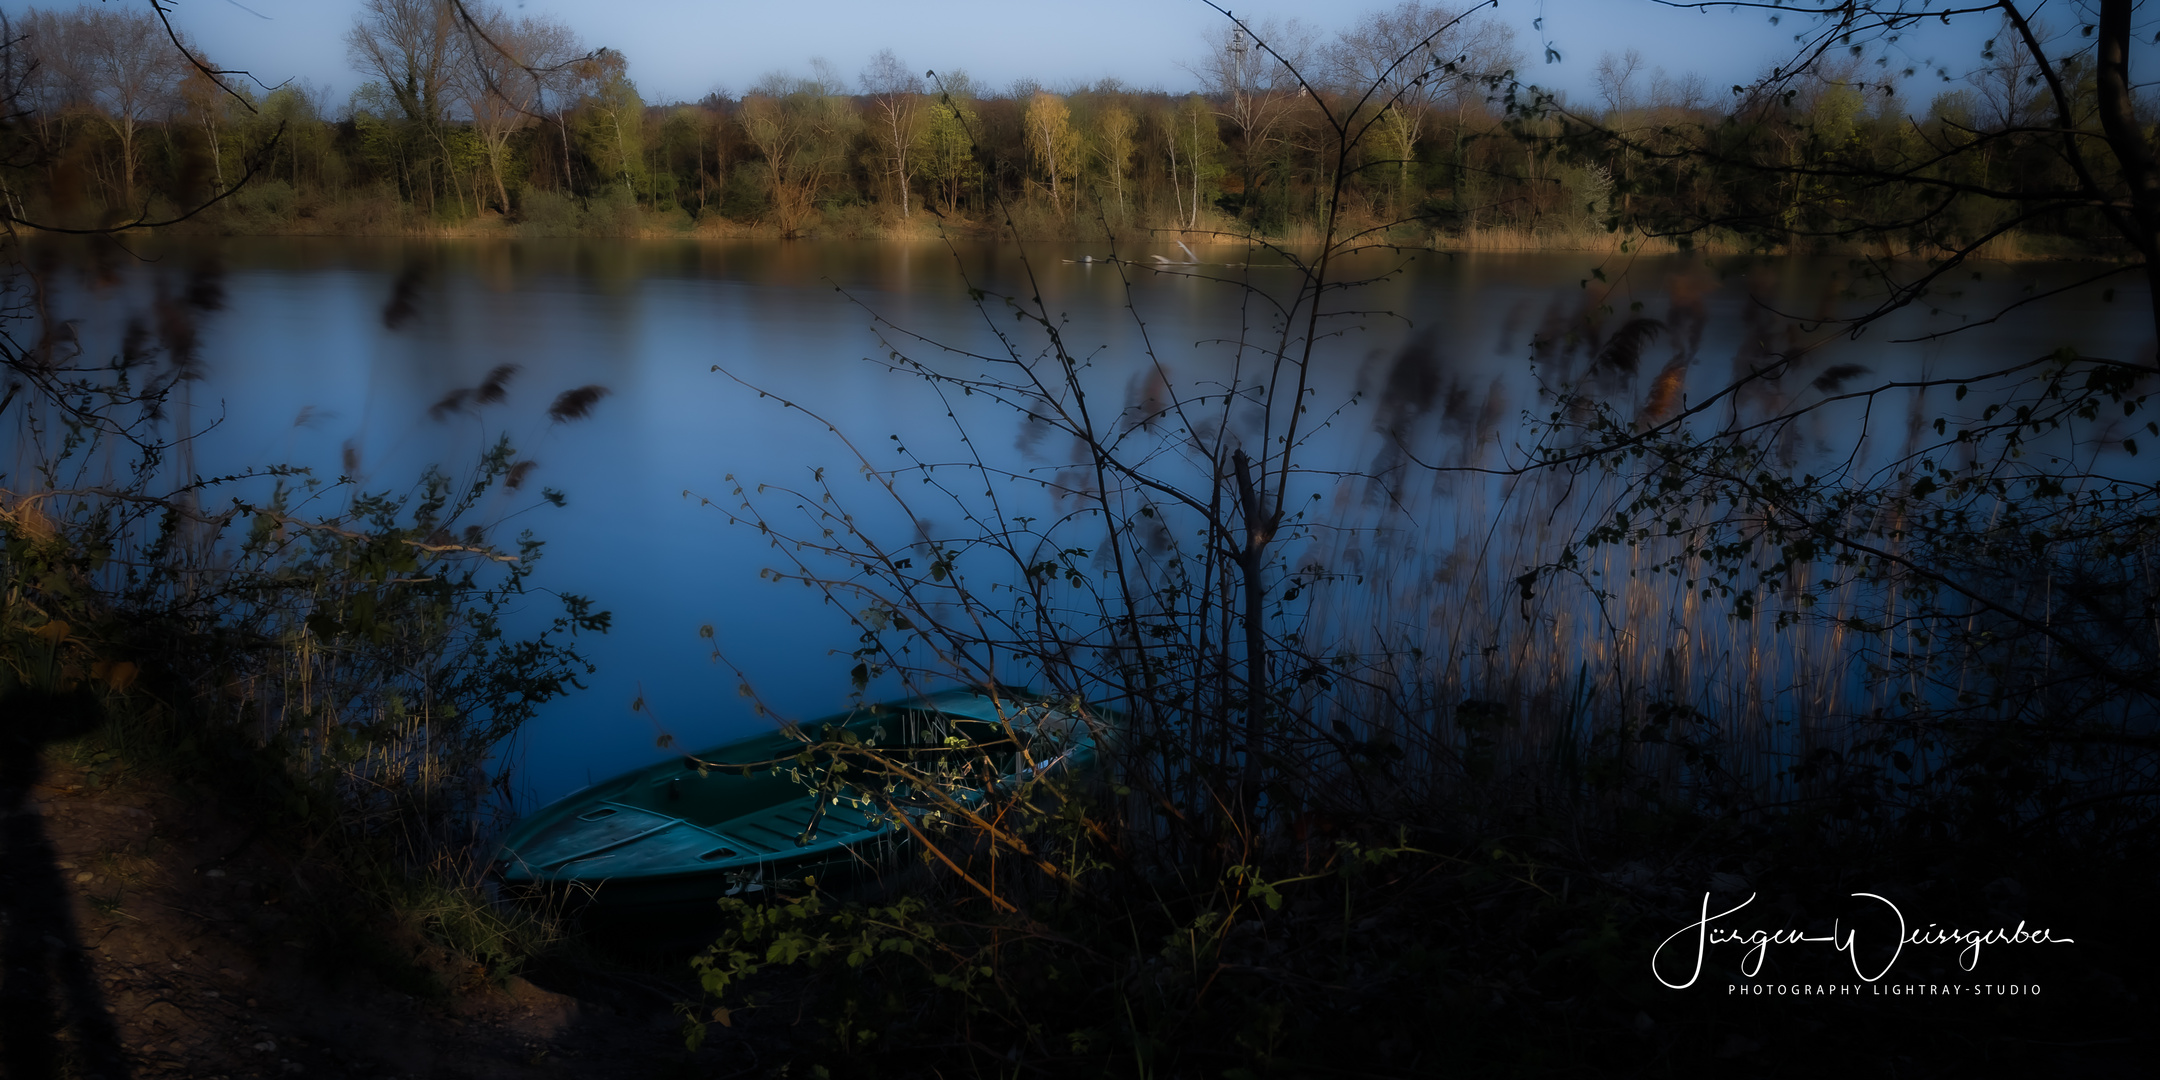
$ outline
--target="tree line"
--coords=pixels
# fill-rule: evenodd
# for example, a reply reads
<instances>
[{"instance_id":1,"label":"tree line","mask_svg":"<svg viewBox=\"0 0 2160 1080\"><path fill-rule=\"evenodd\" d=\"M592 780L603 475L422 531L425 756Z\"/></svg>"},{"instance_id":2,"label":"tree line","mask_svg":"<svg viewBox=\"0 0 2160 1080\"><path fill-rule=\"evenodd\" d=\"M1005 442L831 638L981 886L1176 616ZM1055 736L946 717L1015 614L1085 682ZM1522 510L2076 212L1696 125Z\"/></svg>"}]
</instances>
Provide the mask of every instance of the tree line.
<instances>
[{"instance_id":1,"label":"tree line","mask_svg":"<svg viewBox=\"0 0 2160 1080\"><path fill-rule=\"evenodd\" d=\"M1596 101L1572 102L1518 82L1523 57L1505 23L1418 0L1370 13L1330 37L1302 24L1227 24L1195 53L1193 93L1135 89L1111 79L1058 92L1027 81L994 91L958 71L923 73L886 49L851 79L821 61L806 75L767 74L739 96L716 92L695 103L647 103L622 52L591 48L551 17L516 17L483 0L368 0L345 36L351 62L367 79L342 105L309 83L263 87L228 78L148 12L102 6L29 11L6 25L3 76L20 106L0 130L17 169L3 194L9 215L24 223L87 229L215 205L203 218L230 231L363 232L516 224L529 232L678 230L785 235L888 235L940 224L1080 237L1144 230L1249 230L1292 239L1312 232L1329 211L1395 240L1502 233L1573 237L1642 232L1794 251L1855 238L1836 221L1907 222L1902 242L1954 247L1976 238L2093 235L2092 207L2032 207L2030 195L2064 187L2069 168L2031 117L2046 104L2030 52L2012 36L1916 110L1900 88L1907 73L1832 63L1726 95L1688 74L1649 70L1639 53L1607 54L1596 68ZM1370 135L1343 155L1329 145L1330 116L1364 119ZM2070 58L2071 94L2092 98L2092 65ZM1935 182L1884 184L1891 173Z\"/></svg>"}]
</instances>

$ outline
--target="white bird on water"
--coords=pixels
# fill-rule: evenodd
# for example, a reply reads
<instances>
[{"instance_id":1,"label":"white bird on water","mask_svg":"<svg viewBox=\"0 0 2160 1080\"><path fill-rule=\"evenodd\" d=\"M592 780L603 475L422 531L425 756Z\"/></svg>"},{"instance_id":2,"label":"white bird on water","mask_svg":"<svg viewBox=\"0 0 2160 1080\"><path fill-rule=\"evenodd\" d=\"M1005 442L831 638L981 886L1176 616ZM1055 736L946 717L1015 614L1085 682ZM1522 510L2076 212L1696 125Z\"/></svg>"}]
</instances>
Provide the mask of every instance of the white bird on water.
<instances>
[{"instance_id":1,"label":"white bird on water","mask_svg":"<svg viewBox=\"0 0 2160 1080\"><path fill-rule=\"evenodd\" d=\"M1149 256L1155 263L1163 265L1199 265L1200 261L1195 253L1182 241L1175 241L1187 257L1182 263L1176 263L1161 255Z\"/></svg>"}]
</instances>

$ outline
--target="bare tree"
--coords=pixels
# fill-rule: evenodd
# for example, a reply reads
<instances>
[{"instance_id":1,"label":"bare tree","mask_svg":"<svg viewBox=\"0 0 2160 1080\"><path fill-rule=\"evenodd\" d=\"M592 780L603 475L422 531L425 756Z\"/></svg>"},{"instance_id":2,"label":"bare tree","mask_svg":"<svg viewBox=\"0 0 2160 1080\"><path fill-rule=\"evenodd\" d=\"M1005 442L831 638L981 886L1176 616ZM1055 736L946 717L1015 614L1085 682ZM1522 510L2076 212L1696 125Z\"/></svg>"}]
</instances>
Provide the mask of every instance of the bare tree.
<instances>
[{"instance_id":1,"label":"bare tree","mask_svg":"<svg viewBox=\"0 0 2160 1080\"><path fill-rule=\"evenodd\" d=\"M1705 10L1754 9L1799 30L1791 56L1740 92L1736 114L1751 123L1729 129L1662 125L1653 140L1573 113L1547 95L1531 111L1566 115L1588 137L1572 140L1602 157L1616 151L1702 170L1718 197L1636 202L1619 224L1653 235L1691 238L1709 228L1728 229L1788 244L1798 237L1882 247L1918 234L1929 247L1927 259L1886 260L1870 270L1890 286L1880 303L1846 323L1853 330L1914 302L1998 237L2072 211L2088 213L2137 255L2103 273L2142 272L2160 329L2160 158L2140 109L2131 72L2138 0L2096 0L2096 15L2074 35L2054 35L2033 17L2042 4L2011 1L1947 11L1894 0L1853 3L1708 2L1668 0L1667 6ZM2003 118L2023 112L2023 121L1987 130L1953 129L1881 157L1773 151L1739 136L1793 143L1801 127L1751 122L1840 85L1840 93L1892 99L1907 51L1900 38L1927 23L1983 16L2002 22L1979 81ZM2025 143L2037 134L2054 144L2061 171L1994 182L1969 183L1952 168ZM1855 185L1925 194L1934 209L1888 219L1841 195ZM1985 206L1986 227L1955 237L1939 227L1957 206ZM1798 193L1821 193L1807 205L1814 218L1805 235L1792 231ZM1856 74L1868 66L1883 73L1863 82Z\"/></svg>"},{"instance_id":2,"label":"bare tree","mask_svg":"<svg viewBox=\"0 0 2160 1080\"><path fill-rule=\"evenodd\" d=\"M71 13L31 12L24 23L35 62L47 72L45 103L80 105L112 132L120 150L114 178L120 203L133 206L140 155L138 141L145 126L169 115L174 110L181 81L190 69L169 45L164 27L151 15L130 10L86 9Z\"/></svg>"},{"instance_id":3,"label":"bare tree","mask_svg":"<svg viewBox=\"0 0 2160 1080\"><path fill-rule=\"evenodd\" d=\"M1491 76L1513 65L1512 32L1506 26L1419 0L1406 0L1395 8L1371 13L1340 36L1325 56L1329 78L1336 86L1370 94L1372 103L1383 110L1378 142L1398 161L1399 188L1409 187L1409 167L1422 140L1431 108L1452 97L1468 101L1481 76Z\"/></svg>"},{"instance_id":4,"label":"bare tree","mask_svg":"<svg viewBox=\"0 0 2160 1080\"><path fill-rule=\"evenodd\" d=\"M450 84L455 72L459 42L453 10L440 0L363 0L361 15L346 35L349 58L356 69L381 81L409 120L426 128L439 127L444 118Z\"/></svg>"},{"instance_id":5,"label":"bare tree","mask_svg":"<svg viewBox=\"0 0 2160 1080\"><path fill-rule=\"evenodd\" d=\"M587 53L568 28L549 16L511 20L496 4L467 3L463 9L482 40L463 49L466 61L451 76L451 94L470 115L473 129L483 146L499 205L505 214L511 209L503 172L512 136L542 116L540 111L549 76Z\"/></svg>"},{"instance_id":6,"label":"bare tree","mask_svg":"<svg viewBox=\"0 0 2160 1080\"><path fill-rule=\"evenodd\" d=\"M446 0L363 0L361 13L345 37L352 66L377 80L425 144L431 144L444 166L444 181L455 188L456 163L447 137L446 112L455 75L462 64L463 35L458 33L456 12Z\"/></svg>"},{"instance_id":7,"label":"bare tree","mask_svg":"<svg viewBox=\"0 0 2160 1080\"><path fill-rule=\"evenodd\" d=\"M1661 67L1653 72L1650 95L1650 108L1667 112L1692 113L1706 108L1710 100L1709 88L1700 73L1688 72L1676 77L1670 75Z\"/></svg>"},{"instance_id":8,"label":"bare tree","mask_svg":"<svg viewBox=\"0 0 2160 1080\"><path fill-rule=\"evenodd\" d=\"M1284 23L1230 23L1209 35L1209 56L1195 69L1220 118L1227 120L1239 136L1237 151L1244 193L1250 198L1269 150L1280 143L1302 101L1309 99L1309 91L1297 71L1306 67L1314 50L1312 30L1295 20Z\"/></svg>"},{"instance_id":9,"label":"bare tree","mask_svg":"<svg viewBox=\"0 0 2160 1080\"><path fill-rule=\"evenodd\" d=\"M2047 105L2041 65L2025 39L2017 33L2016 25L2006 16L2002 26L1985 51L1987 65L1968 74L1966 81L1978 90L1988 113L1983 119L1993 128L2012 128L2043 115ZM2046 41L2050 35L2044 27L2035 25L2035 41Z\"/></svg>"},{"instance_id":10,"label":"bare tree","mask_svg":"<svg viewBox=\"0 0 2160 1080\"><path fill-rule=\"evenodd\" d=\"M216 191L226 188L223 160L223 144L230 134L223 123L229 101L223 89L209 77L192 68L184 68L182 81L176 93L172 117L176 124L185 117L192 117L202 130L205 146L205 155L210 163Z\"/></svg>"},{"instance_id":11,"label":"bare tree","mask_svg":"<svg viewBox=\"0 0 2160 1080\"><path fill-rule=\"evenodd\" d=\"M882 165L895 191L903 219L909 216L911 208L910 174L914 151L923 138L925 123L921 78L912 73L888 48L875 54L860 76L861 89L870 99L872 120L870 133L879 150Z\"/></svg>"},{"instance_id":12,"label":"bare tree","mask_svg":"<svg viewBox=\"0 0 2160 1080\"><path fill-rule=\"evenodd\" d=\"M1595 79L1600 96L1610 113L1629 111L1637 106L1634 83L1644 64L1644 59L1639 50L1631 48L1619 54L1608 51L1601 56L1595 74Z\"/></svg>"},{"instance_id":13,"label":"bare tree","mask_svg":"<svg viewBox=\"0 0 2160 1080\"><path fill-rule=\"evenodd\" d=\"M774 212L784 235L795 236L814 209L819 192L846 167L848 141L860 122L828 78L799 79L776 73L763 78L743 99L739 119L746 135L766 160Z\"/></svg>"}]
</instances>

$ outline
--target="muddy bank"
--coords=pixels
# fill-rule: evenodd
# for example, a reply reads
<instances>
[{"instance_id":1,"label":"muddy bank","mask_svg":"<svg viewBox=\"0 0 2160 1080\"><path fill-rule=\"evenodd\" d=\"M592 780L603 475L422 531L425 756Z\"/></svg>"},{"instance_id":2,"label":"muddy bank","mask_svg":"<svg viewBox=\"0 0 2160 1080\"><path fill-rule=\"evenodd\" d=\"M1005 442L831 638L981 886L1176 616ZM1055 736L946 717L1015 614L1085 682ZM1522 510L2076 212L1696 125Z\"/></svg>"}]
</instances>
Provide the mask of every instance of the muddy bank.
<instances>
[{"instance_id":1,"label":"muddy bank","mask_svg":"<svg viewBox=\"0 0 2160 1080\"><path fill-rule=\"evenodd\" d=\"M420 936L391 926L343 926L313 910L333 902L334 875L266 835L143 775L116 776L113 758L91 753L88 761L11 738L0 796L6 847L0 854L0 899L6 968L0 979L0 1063L10 1080L52 1077L629 1077L725 1075L753 1067L754 1053L722 1035L695 1055L685 1052L673 1001L685 988L637 971L567 966L526 977L491 978Z\"/></svg>"}]
</instances>

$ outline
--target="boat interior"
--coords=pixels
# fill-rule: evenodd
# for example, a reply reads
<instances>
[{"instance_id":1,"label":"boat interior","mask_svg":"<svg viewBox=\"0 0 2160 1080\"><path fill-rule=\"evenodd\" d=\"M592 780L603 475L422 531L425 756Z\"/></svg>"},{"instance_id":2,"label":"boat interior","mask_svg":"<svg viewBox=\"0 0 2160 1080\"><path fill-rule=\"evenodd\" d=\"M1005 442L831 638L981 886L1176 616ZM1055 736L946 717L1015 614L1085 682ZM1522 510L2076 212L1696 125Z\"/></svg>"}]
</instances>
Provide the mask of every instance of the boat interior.
<instances>
[{"instance_id":1,"label":"boat interior","mask_svg":"<svg viewBox=\"0 0 2160 1080\"><path fill-rule=\"evenodd\" d=\"M787 732L778 732L717 747L607 781L573 798L570 811L521 838L514 855L531 872L576 878L685 873L749 865L861 843L890 831L871 800L840 785L822 785L817 774L848 755L818 755L806 764L799 755L805 743ZM923 766L932 768L955 736L988 753L996 773L1007 778L1026 766L1021 743L1054 754L1068 753L1084 728L1058 710L962 690L865 709L803 731L812 738L830 741L851 736L890 754L924 754ZM999 719L1002 703L1010 724Z\"/></svg>"}]
</instances>

